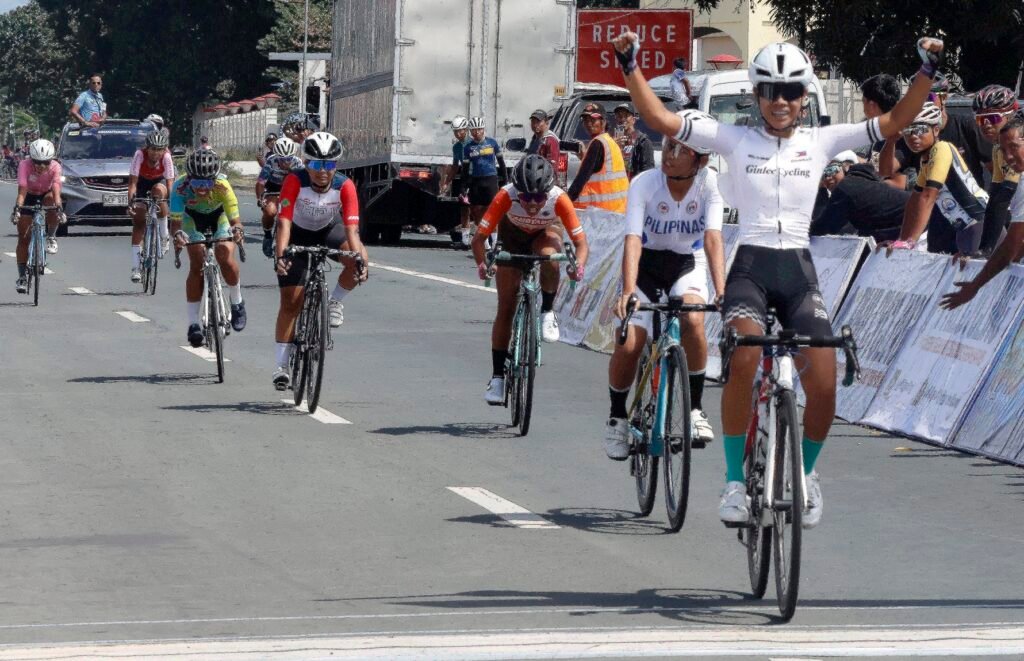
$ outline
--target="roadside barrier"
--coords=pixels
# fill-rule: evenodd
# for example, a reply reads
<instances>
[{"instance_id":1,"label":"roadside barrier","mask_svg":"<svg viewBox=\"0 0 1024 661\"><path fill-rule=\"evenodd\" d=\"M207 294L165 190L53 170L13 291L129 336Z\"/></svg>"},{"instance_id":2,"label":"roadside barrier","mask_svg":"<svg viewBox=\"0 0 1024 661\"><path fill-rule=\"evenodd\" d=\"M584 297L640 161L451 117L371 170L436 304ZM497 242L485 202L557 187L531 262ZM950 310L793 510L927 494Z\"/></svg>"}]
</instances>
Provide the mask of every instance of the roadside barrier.
<instances>
[{"instance_id":1,"label":"roadside barrier","mask_svg":"<svg viewBox=\"0 0 1024 661\"><path fill-rule=\"evenodd\" d=\"M1024 466L1024 266L1014 265L992 281L968 304L952 312L938 307L941 295L954 289L954 282L972 279L984 263L972 260L963 271L946 256L899 250L890 257L872 251L873 241L857 237L816 237L810 242L822 293L836 329L847 323L854 329L863 374L860 383L837 391L837 415L845 420ZM621 290L623 216L602 210L589 210L580 214L591 248L586 279L572 291L563 280L556 302L563 342L610 353L617 323L612 310ZM717 378L721 372L717 341L722 329L719 315L705 315L709 342L708 377ZM728 267L736 249L737 227L726 224L723 233ZM843 356L839 356L839 379L843 373Z\"/></svg>"}]
</instances>

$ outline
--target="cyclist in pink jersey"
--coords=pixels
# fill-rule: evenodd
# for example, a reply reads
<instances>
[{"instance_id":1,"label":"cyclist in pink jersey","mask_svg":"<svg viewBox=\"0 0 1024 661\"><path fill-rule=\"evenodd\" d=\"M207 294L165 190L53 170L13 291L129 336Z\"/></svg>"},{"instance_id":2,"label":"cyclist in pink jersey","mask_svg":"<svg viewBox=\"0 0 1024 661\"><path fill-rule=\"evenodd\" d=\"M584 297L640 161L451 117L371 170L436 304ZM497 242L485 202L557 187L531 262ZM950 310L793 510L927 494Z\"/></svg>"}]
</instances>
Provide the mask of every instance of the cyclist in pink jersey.
<instances>
[{"instance_id":1,"label":"cyclist in pink jersey","mask_svg":"<svg viewBox=\"0 0 1024 661\"><path fill-rule=\"evenodd\" d=\"M30 159L23 160L18 166L18 189L15 206L11 218L12 224L16 224L18 229L18 240L16 255L19 276L15 287L19 293L27 293L26 265L28 258L28 246L33 213L30 207L40 204L44 206L61 206L61 178L62 170L60 164L54 160L55 152L54 144L47 140L36 140L29 145ZM61 216L57 211L47 211L47 230L46 252L50 254L56 254L58 250L55 234Z\"/></svg>"}]
</instances>

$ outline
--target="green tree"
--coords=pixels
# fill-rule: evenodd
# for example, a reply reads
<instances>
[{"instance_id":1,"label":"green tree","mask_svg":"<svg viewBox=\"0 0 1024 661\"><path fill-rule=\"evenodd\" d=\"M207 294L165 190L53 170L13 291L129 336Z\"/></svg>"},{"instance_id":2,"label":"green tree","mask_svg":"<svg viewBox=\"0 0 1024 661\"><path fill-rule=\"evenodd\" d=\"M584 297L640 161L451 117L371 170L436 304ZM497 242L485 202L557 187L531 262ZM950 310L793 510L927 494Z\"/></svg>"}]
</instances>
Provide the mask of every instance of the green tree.
<instances>
[{"instance_id":1,"label":"green tree","mask_svg":"<svg viewBox=\"0 0 1024 661\"><path fill-rule=\"evenodd\" d=\"M276 16L272 29L257 43L257 51L265 57L272 52L301 52L303 48L305 18L304 3L296 0L274 0ZM331 43L333 10L333 0L309 0L309 36L308 51L313 52L331 52ZM272 65L265 72L265 79L270 83L283 82L280 93L284 101L294 103L298 98L298 67L294 63L284 66Z\"/></svg>"}]
</instances>

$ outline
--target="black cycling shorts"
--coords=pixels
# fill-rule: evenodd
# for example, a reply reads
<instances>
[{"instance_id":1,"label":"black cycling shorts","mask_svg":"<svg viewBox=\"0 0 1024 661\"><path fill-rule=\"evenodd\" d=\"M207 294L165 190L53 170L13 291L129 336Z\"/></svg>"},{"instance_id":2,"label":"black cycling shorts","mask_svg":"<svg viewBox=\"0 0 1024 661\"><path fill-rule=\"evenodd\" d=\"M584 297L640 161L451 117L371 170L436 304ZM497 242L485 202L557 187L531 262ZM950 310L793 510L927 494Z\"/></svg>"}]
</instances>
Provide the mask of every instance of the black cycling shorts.
<instances>
[{"instance_id":1,"label":"black cycling shorts","mask_svg":"<svg viewBox=\"0 0 1024 661\"><path fill-rule=\"evenodd\" d=\"M41 205L45 205L44 198L52 192L52 189L42 194L38 194L26 193L25 199L22 207L33 207L38 204ZM25 215L30 215L33 211L23 208L20 212Z\"/></svg>"},{"instance_id":2,"label":"black cycling shorts","mask_svg":"<svg viewBox=\"0 0 1024 661\"><path fill-rule=\"evenodd\" d=\"M499 190L497 175L487 177L472 177L468 196L471 205L476 206L489 206Z\"/></svg>"},{"instance_id":3,"label":"black cycling shorts","mask_svg":"<svg viewBox=\"0 0 1024 661\"><path fill-rule=\"evenodd\" d=\"M264 188L264 194L279 194L282 188L283 182L278 183L274 183L270 181L267 181Z\"/></svg>"},{"instance_id":4,"label":"black cycling shorts","mask_svg":"<svg viewBox=\"0 0 1024 661\"><path fill-rule=\"evenodd\" d=\"M137 181L136 190L135 194L137 198L147 197L154 186L165 181L162 179L147 179L140 176Z\"/></svg>"},{"instance_id":5,"label":"black cycling shorts","mask_svg":"<svg viewBox=\"0 0 1024 661\"><path fill-rule=\"evenodd\" d=\"M291 224L290 245L303 246L325 246L336 249L341 249L346 240L345 225L339 221L334 221L321 230L315 231L306 230L294 224ZM310 256L304 253L291 258L291 263L286 276L278 275L278 281L279 287L287 287L302 286L305 272Z\"/></svg>"},{"instance_id":6,"label":"black cycling shorts","mask_svg":"<svg viewBox=\"0 0 1024 661\"><path fill-rule=\"evenodd\" d=\"M696 264L694 255L678 253L668 250L655 250L643 248L639 262L637 278L637 288L641 290L649 301L659 301L663 296L667 296L678 280L694 270Z\"/></svg>"},{"instance_id":7,"label":"black cycling shorts","mask_svg":"<svg viewBox=\"0 0 1024 661\"><path fill-rule=\"evenodd\" d=\"M815 267L809 249L779 249L742 245L738 249L727 279L724 306L724 315L726 323L738 318L748 318L758 323L765 332L768 307L775 309L778 321L784 329L807 335L831 336L833 332L827 311L819 289Z\"/></svg>"}]
</instances>

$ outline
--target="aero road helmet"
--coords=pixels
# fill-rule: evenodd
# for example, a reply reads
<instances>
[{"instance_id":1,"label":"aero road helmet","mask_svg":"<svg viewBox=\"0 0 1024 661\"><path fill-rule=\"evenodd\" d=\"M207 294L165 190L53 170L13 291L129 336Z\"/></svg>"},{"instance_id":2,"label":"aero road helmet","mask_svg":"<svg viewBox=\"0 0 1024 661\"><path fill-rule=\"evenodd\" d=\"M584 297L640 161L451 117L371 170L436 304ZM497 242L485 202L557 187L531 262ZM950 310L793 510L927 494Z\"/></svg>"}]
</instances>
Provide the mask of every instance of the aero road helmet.
<instances>
[{"instance_id":1,"label":"aero road helmet","mask_svg":"<svg viewBox=\"0 0 1024 661\"><path fill-rule=\"evenodd\" d=\"M35 161L51 161L55 156L55 147L49 140L41 139L37 139L29 145L30 158Z\"/></svg>"},{"instance_id":2,"label":"aero road helmet","mask_svg":"<svg viewBox=\"0 0 1024 661\"><path fill-rule=\"evenodd\" d=\"M942 121L942 111L938 106L930 102L926 102L923 106L921 110L912 122L912 124L922 124L934 127L940 125Z\"/></svg>"},{"instance_id":3,"label":"aero road helmet","mask_svg":"<svg viewBox=\"0 0 1024 661\"><path fill-rule=\"evenodd\" d=\"M784 42L775 42L767 45L757 52L749 66L749 77L755 88L762 83L780 83L799 82L805 86L809 85L814 76L812 63L804 51L792 44Z\"/></svg>"},{"instance_id":4,"label":"aero road helmet","mask_svg":"<svg viewBox=\"0 0 1024 661\"><path fill-rule=\"evenodd\" d=\"M188 176L197 179L214 179L220 172L221 162L219 157L213 150L207 149L201 149L190 152L187 157L185 165Z\"/></svg>"},{"instance_id":5,"label":"aero road helmet","mask_svg":"<svg viewBox=\"0 0 1024 661\"><path fill-rule=\"evenodd\" d=\"M458 115L451 120L451 125L453 130L461 130L469 128L469 121L465 116Z\"/></svg>"},{"instance_id":6,"label":"aero road helmet","mask_svg":"<svg viewBox=\"0 0 1024 661\"><path fill-rule=\"evenodd\" d=\"M331 134L326 132L316 132L309 136L303 141L301 149L303 158L307 160L333 160L340 159L343 154L343 149L339 140Z\"/></svg>"},{"instance_id":7,"label":"aero road helmet","mask_svg":"<svg viewBox=\"0 0 1024 661\"><path fill-rule=\"evenodd\" d=\"M546 193L554 186L554 172L550 162L545 158L535 154L530 154L518 162L512 173L512 182L515 189L521 193L533 194Z\"/></svg>"}]
</instances>

